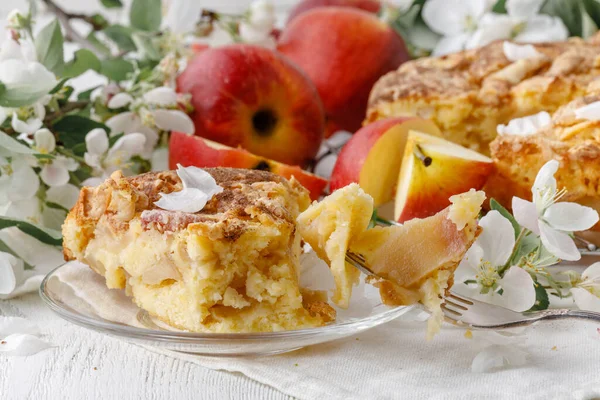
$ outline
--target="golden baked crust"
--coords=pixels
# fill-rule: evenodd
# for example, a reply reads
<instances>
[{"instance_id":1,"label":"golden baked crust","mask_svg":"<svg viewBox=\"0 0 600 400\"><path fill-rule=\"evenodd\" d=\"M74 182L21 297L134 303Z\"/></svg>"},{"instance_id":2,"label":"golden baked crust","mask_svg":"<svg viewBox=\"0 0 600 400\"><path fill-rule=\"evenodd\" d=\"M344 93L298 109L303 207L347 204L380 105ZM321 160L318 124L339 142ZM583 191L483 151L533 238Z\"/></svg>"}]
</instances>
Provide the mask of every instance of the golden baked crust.
<instances>
[{"instance_id":1,"label":"golden baked crust","mask_svg":"<svg viewBox=\"0 0 600 400\"><path fill-rule=\"evenodd\" d=\"M576 99L559 108L552 116L552 124L531 135L499 135L490 145L491 154L495 165L494 171L488 181L485 190L489 197L493 197L509 209L514 195L531 201L532 194L531 189L538 171L547 162L553 159L560 162L560 166L556 174L557 186L567 190L562 200L576 202L590 206L600 211L600 121L577 120L574 111L583 106L600 100L600 94L597 90L600 80L590 82L588 90L590 94ZM600 223L593 228L600 231Z\"/></svg>"},{"instance_id":2,"label":"golden baked crust","mask_svg":"<svg viewBox=\"0 0 600 400\"><path fill-rule=\"evenodd\" d=\"M465 51L436 58L423 58L408 62L381 78L372 89L365 123L392 116L415 115L433 120L441 129L445 138L465 146L487 153L488 145L496 136L496 127L518 117L529 115L542 111L553 112L561 105L584 94L586 86L600 73L600 46L598 36L585 41L576 37L564 42L533 44L541 56L512 62L504 56L503 41L498 41L478 49Z\"/></svg>"},{"instance_id":3,"label":"golden baked crust","mask_svg":"<svg viewBox=\"0 0 600 400\"><path fill-rule=\"evenodd\" d=\"M199 213L187 213L162 210L153 205L162 194L182 190L181 181L174 171L143 174L136 177L125 177L118 171L97 188L83 188L77 203L66 218L63 228L65 258L81 260L104 277L109 288L125 289L137 305L170 325L192 331L231 332L268 331L319 326L335 317L335 312L323 299L303 300L298 282L298 270L301 238L296 231L296 216L311 203L307 192L294 178L290 181L265 171L214 168L206 170L224 190L214 196Z\"/></svg>"}]
</instances>

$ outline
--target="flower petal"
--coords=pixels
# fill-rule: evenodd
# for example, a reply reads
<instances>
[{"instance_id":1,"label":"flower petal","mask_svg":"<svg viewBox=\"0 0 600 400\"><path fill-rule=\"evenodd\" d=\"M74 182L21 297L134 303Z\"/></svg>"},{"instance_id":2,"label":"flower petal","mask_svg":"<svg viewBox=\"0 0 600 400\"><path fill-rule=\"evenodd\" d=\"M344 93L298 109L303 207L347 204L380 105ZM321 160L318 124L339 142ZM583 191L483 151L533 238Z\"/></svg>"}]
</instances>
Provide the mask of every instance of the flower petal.
<instances>
[{"instance_id":1,"label":"flower petal","mask_svg":"<svg viewBox=\"0 0 600 400\"><path fill-rule=\"evenodd\" d=\"M555 193L557 185L556 180L554 177L555 174L558 170L560 163L556 160L550 160L543 165L539 170L532 188L532 192L534 197L534 204L536 201L536 196L540 196L538 195L549 189Z\"/></svg>"},{"instance_id":2,"label":"flower petal","mask_svg":"<svg viewBox=\"0 0 600 400\"><path fill-rule=\"evenodd\" d=\"M588 267L581 275L582 279L587 281L598 282L600 285L600 262L596 262Z\"/></svg>"},{"instance_id":3,"label":"flower petal","mask_svg":"<svg viewBox=\"0 0 600 400\"><path fill-rule=\"evenodd\" d=\"M40 177L44 183L50 186L61 186L66 184L69 182L70 178L68 169L63 165L55 160L50 164L48 164L43 167L40 173Z\"/></svg>"},{"instance_id":4,"label":"flower petal","mask_svg":"<svg viewBox=\"0 0 600 400\"><path fill-rule=\"evenodd\" d=\"M129 134L136 131L141 123L140 119L135 113L131 112L123 112L125 113L118 114L108 119L105 123L111 130L111 135L117 135L121 133Z\"/></svg>"},{"instance_id":5,"label":"flower petal","mask_svg":"<svg viewBox=\"0 0 600 400\"><path fill-rule=\"evenodd\" d=\"M36 131L34 135L35 145L38 150L43 153L52 153L56 146L56 140L54 136L50 130L44 128Z\"/></svg>"},{"instance_id":6,"label":"flower petal","mask_svg":"<svg viewBox=\"0 0 600 400\"><path fill-rule=\"evenodd\" d=\"M87 152L93 155L103 155L107 151L109 147L109 143L108 136L105 130L101 128L95 128L88 132L85 138L86 148Z\"/></svg>"},{"instance_id":7,"label":"flower petal","mask_svg":"<svg viewBox=\"0 0 600 400\"><path fill-rule=\"evenodd\" d=\"M40 184L38 176L25 158L14 158L12 162L13 173L11 179L10 189L7 196L10 201L18 201L32 198L37 193Z\"/></svg>"},{"instance_id":8,"label":"flower petal","mask_svg":"<svg viewBox=\"0 0 600 400\"><path fill-rule=\"evenodd\" d=\"M513 266L507 271L502 279L498 283L503 290L502 295L493 295L493 303L500 306L519 312L523 312L528 310L535 305L536 297L535 289L533 280L528 272L519 267Z\"/></svg>"},{"instance_id":9,"label":"flower petal","mask_svg":"<svg viewBox=\"0 0 600 400\"><path fill-rule=\"evenodd\" d=\"M468 40L465 47L469 49L477 48L488 44L494 41L504 39L510 38L513 27L513 22L508 16L494 13L488 13L482 17L478 28Z\"/></svg>"},{"instance_id":10,"label":"flower petal","mask_svg":"<svg viewBox=\"0 0 600 400\"><path fill-rule=\"evenodd\" d=\"M550 126L552 122L550 114L544 111L539 113L525 117L512 119L507 125L501 124L497 126L497 133L501 135L513 135L526 136L534 134L543 128Z\"/></svg>"},{"instance_id":11,"label":"flower petal","mask_svg":"<svg viewBox=\"0 0 600 400\"><path fill-rule=\"evenodd\" d=\"M515 243L515 232L513 227L509 220L502 216L498 211L492 210L479 221L479 225L484 229L475 242L482 248L484 254L483 258L488 261L495 267L504 265L508 260L512 254Z\"/></svg>"},{"instance_id":12,"label":"flower petal","mask_svg":"<svg viewBox=\"0 0 600 400\"><path fill-rule=\"evenodd\" d=\"M17 259L13 255L4 252L0 252L0 294L8 294L12 292L15 288L17 284L17 278L14 269L14 265L17 264Z\"/></svg>"},{"instance_id":13,"label":"flower petal","mask_svg":"<svg viewBox=\"0 0 600 400\"><path fill-rule=\"evenodd\" d=\"M204 208L209 199L208 195L200 190L191 188L193 189L184 189L178 192L174 192L167 194L161 193L161 198L157 201L154 204L160 208L171 211L178 211L192 213L198 212Z\"/></svg>"},{"instance_id":14,"label":"flower petal","mask_svg":"<svg viewBox=\"0 0 600 400\"><path fill-rule=\"evenodd\" d=\"M465 32L467 19L468 17L472 17L473 10L471 8L472 1L458 0L429 0L423 5L422 12L423 21L435 32L445 36L454 36ZM485 1L478 1L479 4L483 4Z\"/></svg>"},{"instance_id":15,"label":"flower petal","mask_svg":"<svg viewBox=\"0 0 600 400\"><path fill-rule=\"evenodd\" d=\"M492 345L479 352L473 360L471 367L472 372L477 373L484 373L508 366L520 366L525 364L527 360L527 352L516 347L510 346Z\"/></svg>"},{"instance_id":16,"label":"flower petal","mask_svg":"<svg viewBox=\"0 0 600 400\"><path fill-rule=\"evenodd\" d=\"M35 354L53 346L43 340L31 334L13 334L6 337L2 341L3 344L0 344L0 353L9 356L29 356Z\"/></svg>"},{"instance_id":17,"label":"flower petal","mask_svg":"<svg viewBox=\"0 0 600 400\"><path fill-rule=\"evenodd\" d=\"M46 192L46 200L50 202L58 204L68 209L72 208L75 204L79 196L80 191L78 187L74 185L68 183L62 186L54 186L49 188Z\"/></svg>"},{"instance_id":18,"label":"flower petal","mask_svg":"<svg viewBox=\"0 0 600 400\"><path fill-rule=\"evenodd\" d=\"M461 51L465 49L466 44L470 37L469 33L462 33L452 36L447 36L440 39L437 43L432 53L433 56L439 56L453 53ZM429 2L425 3L428 4Z\"/></svg>"},{"instance_id":19,"label":"flower petal","mask_svg":"<svg viewBox=\"0 0 600 400\"><path fill-rule=\"evenodd\" d=\"M508 60L513 62L525 59L535 58L544 56L543 54L537 51L535 47L530 44L524 45L520 45L513 43L509 41L504 41L503 45L503 49L505 56Z\"/></svg>"},{"instance_id":20,"label":"flower petal","mask_svg":"<svg viewBox=\"0 0 600 400\"><path fill-rule=\"evenodd\" d=\"M0 338L2 338L14 334L21 334L25 333L33 335L40 335L41 333L39 327L31 322L24 318L16 317L0 316Z\"/></svg>"},{"instance_id":21,"label":"flower petal","mask_svg":"<svg viewBox=\"0 0 600 400\"><path fill-rule=\"evenodd\" d=\"M569 202L559 202L551 205L544 213L544 218L552 228L569 232L583 231L589 229L599 221L599 217L598 213L595 209L575 203Z\"/></svg>"},{"instance_id":22,"label":"flower petal","mask_svg":"<svg viewBox=\"0 0 600 400\"><path fill-rule=\"evenodd\" d=\"M121 108L126 106L134 101L133 97L127 93L123 92L114 95L108 102L107 106L111 109L116 109Z\"/></svg>"},{"instance_id":23,"label":"flower petal","mask_svg":"<svg viewBox=\"0 0 600 400\"><path fill-rule=\"evenodd\" d=\"M25 273L34 273L44 275L60 265L64 264L64 259L60 250L53 246L43 243L31 236L21 231L15 227L0 230L0 239L15 252L15 254L29 264L36 268L32 271L25 271Z\"/></svg>"},{"instance_id":24,"label":"flower petal","mask_svg":"<svg viewBox=\"0 0 600 400\"><path fill-rule=\"evenodd\" d=\"M538 219L538 215L537 210L535 206L532 202L522 199L518 197L513 197L512 202L512 207L513 215L518 223L529 230L538 235L539 235Z\"/></svg>"},{"instance_id":25,"label":"flower petal","mask_svg":"<svg viewBox=\"0 0 600 400\"><path fill-rule=\"evenodd\" d=\"M596 121L600 120L600 101L596 101L588 104L579 108L574 111L576 118L581 119L592 121Z\"/></svg>"},{"instance_id":26,"label":"flower petal","mask_svg":"<svg viewBox=\"0 0 600 400\"><path fill-rule=\"evenodd\" d=\"M571 291L575 303L579 309L583 310L596 312L600 312L600 298L599 298L587 290L582 288L573 288L569 291Z\"/></svg>"},{"instance_id":27,"label":"flower petal","mask_svg":"<svg viewBox=\"0 0 600 400\"><path fill-rule=\"evenodd\" d=\"M92 177L85 179L82 183L82 187L96 187L103 183L105 179L100 177Z\"/></svg>"},{"instance_id":28,"label":"flower petal","mask_svg":"<svg viewBox=\"0 0 600 400\"><path fill-rule=\"evenodd\" d=\"M505 5L508 14L513 18L517 18L522 20L526 20L536 16L539 12L544 0L507 0Z\"/></svg>"},{"instance_id":29,"label":"flower petal","mask_svg":"<svg viewBox=\"0 0 600 400\"><path fill-rule=\"evenodd\" d=\"M209 198L223 191L223 187L217 184L214 178L209 173L202 169L194 166L184 167L179 163L177 166L177 174L181 180L184 188L190 188L197 189L207 194Z\"/></svg>"},{"instance_id":30,"label":"flower petal","mask_svg":"<svg viewBox=\"0 0 600 400\"><path fill-rule=\"evenodd\" d=\"M162 130L171 131L176 131L191 134L195 132L194 124L190 117L185 113L179 110L159 110L161 109L152 111L155 121L156 126Z\"/></svg>"},{"instance_id":31,"label":"flower petal","mask_svg":"<svg viewBox=\"0 0 600 400\"><path fill-rule=\"evenodd\" d=\"M177 104L177 95L173 89L168 87L158 87L151 90L143 95L144 99L147 103L165 107L172 106Z\"/></svg>"},{"instance_id":32,"label":"flower petal","mask_svg":"<svg viewBox=\"0 0 600 400\"><path fill-rule=\"evenodd\" d=\"M528 43L533 43L559 41L563 41L567 39L569 35L567 27L560 18L542 14L538 14L527 20L524 30L513 39L517 42Z\"/></svg>"},{"instance_id":33,"label":"flower petal","mask_svg":"<svg viewBox=\"0 0 600 400\"><path fill-rule=\"evenodd\" d=\"M561 259L569 261L575 261L580 259L581 255L572 238L565 233L554 229L544 222L540 222L539 226L540 228L540 237L545 248L553 255Z\"/></svg>"},{"instance_id":34,"label":"flower petal","mask_svg":"<svg viewBox=\"0 0 600 400\"><path fill-rule=\"evenodd\" d=\"M105 162L110 165L119 166L129 161L132 156L137 155L143 152L145 141L146 143L146 136L141 133L129 133L118 139L109 151Z\"/></svg>"},{"instance_id":35,"label":"flower petal","mask_svg":"<svg viewBox=\"0 0 600 400\"><path fill-rule=\"evenodd\" d=\"M11 125L15 132L32 134L41 128L43 124L42 120L38 118L29 118L26 122L19 119L16 112L12 116L12 120Z\"/></svg>"}]
</instances>

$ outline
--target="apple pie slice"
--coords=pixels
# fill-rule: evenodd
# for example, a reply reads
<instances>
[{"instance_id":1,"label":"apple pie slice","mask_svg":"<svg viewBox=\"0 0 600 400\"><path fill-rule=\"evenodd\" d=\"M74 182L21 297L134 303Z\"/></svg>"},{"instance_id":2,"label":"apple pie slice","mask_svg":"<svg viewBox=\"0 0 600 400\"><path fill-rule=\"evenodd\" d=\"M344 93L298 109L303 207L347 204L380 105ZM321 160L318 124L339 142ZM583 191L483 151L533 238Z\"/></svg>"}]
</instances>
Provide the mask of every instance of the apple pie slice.
<instances>
[{"instance_id":1,"label":"apple pie slice","mask_svg":"<svg viewBox=\"0 0 600 400\"><path fill-rule=\"evenodd\" d=\"M600 212L600 120L589 120L577 117L575 111L592 103L600 102L600 79L596 79L587 87L587 95L576 99L559 108L552 116L550 123L534 132L513 132L513 134L502 133L491 143L490 148L495 167L486 185L486 193L497 200L509 209L514 195L531 201L531 189L540 168L547 162L553 159L560 162L560 167L555 175L558 189L566 189L561 200L575 202L594 208ZM591 229L596 232L594 241L598 241L598 234L600 230L600 222Z\"/></svg>"},{"instance_id":2,"label":"apple pie slice","mask_svg":"<svg viewBox=\"0 0 600 400\"><path fill-rule=\"evenodd\" d=\"M348 264L343 269L339 264L344 258L347 249L366 258L366 265L381 278L369 281L379 288L383 303L390 305L409 305L420 301L434 314L430 321L430 335L438 331L442 316L440 308L443 292L452 285L453 273L478 234L477 218L485 197L483 192L474 190L450 197L451 206L428 218L411 220L400 226L366 228L373 211L371 198L354 183L335 192L319 203L315 203L298 217L301 235L330 265L338 286L340 282L345 286L336 288L338 303L347 304L351 291L351 283L356 281L356 270Z\"/></svg>"},{"instance_id":3,"label":"apple pie slice","mask_svg":"<svg viewBox=\"0 0 600 400\"><path fill-rule=\"evenodd\" d=\"M301 249L301 240L296 228L296 216L310 204L308 192L294 180L290 181L265 171L214 168L205 169L224 190L211 198L202 210L192 213L159 209L155 204L161 195L182 191L182 182L174 171L149 173L134 177L124 177L118 171L97 188L86 187L81 190L79 200L68 216L63 227L65 259L84 262L104 277L109 288L125 289L139 307L172 326L195 332L245 332L285 330L319 326L335 318L335 312L328 304L317 300L310 302L303 299L298 281L299 256Z\"/></svg>"}]
</instances>

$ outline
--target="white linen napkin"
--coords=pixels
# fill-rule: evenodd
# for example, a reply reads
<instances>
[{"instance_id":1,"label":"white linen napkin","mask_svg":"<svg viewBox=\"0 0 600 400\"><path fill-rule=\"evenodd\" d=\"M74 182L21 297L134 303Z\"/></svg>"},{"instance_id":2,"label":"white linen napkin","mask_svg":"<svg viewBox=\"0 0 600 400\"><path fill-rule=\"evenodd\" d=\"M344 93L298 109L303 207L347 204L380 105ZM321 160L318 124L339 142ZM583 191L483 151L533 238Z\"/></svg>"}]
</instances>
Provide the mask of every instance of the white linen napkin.
<instances>
[{"instance_id":1,"label":"white linen napkin","mask_svg":"<svg viewBox=\"0 0 600 400\"><path fill-rule=\"evenodd\" d=\"M577 321L549 322L528 329L520 339L528 353L528 360L525 365L492 373L478 374L471 372L471 362L481 350L480 332L474 332L474 339L466 339L464 330L447 325L430 343L425 340L425 323L402 318L353 337L276 356L253 358L217 358L196 356L145 346L149 350L191 362L207 368L241 373L255 380L273 387L289 395L302 399L379 399L400 398L423 399L468 398L564 398L591 399L600 397L600 338L599 325ZM120 291L111 289L108 302L103 279L84 265L74 262L60 269L58 275L67 296L74 294L88 302L88 307L107 319L140 326L135 317L139 309ZM120 307L112 306L116 301Z\"/></svg>"}]
</instances>

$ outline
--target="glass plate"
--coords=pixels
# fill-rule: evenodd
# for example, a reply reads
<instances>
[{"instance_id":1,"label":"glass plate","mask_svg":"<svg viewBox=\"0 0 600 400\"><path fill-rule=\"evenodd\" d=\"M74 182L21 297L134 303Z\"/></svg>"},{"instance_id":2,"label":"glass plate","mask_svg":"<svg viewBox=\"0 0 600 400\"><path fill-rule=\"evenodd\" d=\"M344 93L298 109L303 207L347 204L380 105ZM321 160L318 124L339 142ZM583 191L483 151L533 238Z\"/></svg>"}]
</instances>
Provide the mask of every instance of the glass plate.
<instances>
[{"instance_id":1,"label":"glass plate","mask_svg":"<svg viewBox=\"0 0 600 400\"><path fill-rule=\"evenodd\" d=\"M72 290L64 290L66 285L56 275L62 266L49 273L41 284L40 293L42 298L52 310L65 320L95 331L104 333L137 343L191 354L222 357L272 355L296 350L306 346L324 343L354 335L392 320L408 312L414 307L389 307L381 304L377 290L369 285L361 285L353 296L350 306L347 310L336 309L337 313L336 321L323 327L276 332L256 333L194 333L176 330L153 318L146 312L137 308L136 326L106 319L98 315L85 299L79 296ZM106 293L106 298L111 298L109 289L102 284Z\"/></svg>"}]
</instances>

